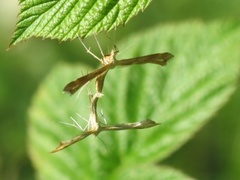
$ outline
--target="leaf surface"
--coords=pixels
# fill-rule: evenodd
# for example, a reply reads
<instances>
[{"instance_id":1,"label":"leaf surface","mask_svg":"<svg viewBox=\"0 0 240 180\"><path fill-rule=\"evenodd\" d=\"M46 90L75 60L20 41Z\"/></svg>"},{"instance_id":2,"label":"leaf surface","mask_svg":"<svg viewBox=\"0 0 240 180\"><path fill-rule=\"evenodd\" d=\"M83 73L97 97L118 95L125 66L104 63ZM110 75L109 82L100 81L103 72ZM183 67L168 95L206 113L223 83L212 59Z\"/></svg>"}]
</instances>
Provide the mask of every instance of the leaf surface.
<instances>
[{"instance_id":1,"label":"leaf surface","mask_svg":"<svg viewBox=\"0 0 240 180\"><path fill-rule=\"evenodd\" d=\"M75 114L77 113L88 119L89 110L89 100L86 92L82 92L79 98L66 96L61 91L64 85L80 76L82 71L89 72L89 68L74 65L59 64L41 85L33 100L29 113L29 146L31 157L41 179L98 179L102 176L106 179L121 179L123 173L130 177L134 174L138 174L140 169L157 177L157 171L153 170L151 164L164 159L175 151L194 135L228 100L231 94L235 91L240 68L239 54L240 40L240 27L233 23L227 23L215 22L206 24L198 22L190 22L176 25L159 26L141 34L137 34L118 46L133 47L117 58L121 59L168 51L176 56L164 67L150 64L146 65L139 65L123 68L117 68L110 71L105 81L104 91L104 97L99 100L99 111L103 108L104 116L110 124L140 121L148 118L163 124L153 128L141 130L114 132L103 132L98 136L104 141L104 145L95 137L91 136L76 144L56 154L49 154L58 144L60 140L66 140L80 133L78 129L58 123L60 121L71 122L70 115L83 126L86 122ZM164 171L160 176L165 177Z\"/></svg>"},{"instance_id":2,"label":"leaf surface","mask_svg":"<svg viewBox=\"0 0 240 180\"><path fill-rule=\"evenodd\" d=\"M19 21L10 45L14 45L31 37L39 37L57 39L64 41L69 39L73 39L79 36L84 37L103 31L108 31L121 24L125 24L135 15L140 11L144 10L150 2L150 0L133 0L129 1L121 0L25 0L20 2L21 8L19 16L20 20Z\"/></svg>"}]
</instances>

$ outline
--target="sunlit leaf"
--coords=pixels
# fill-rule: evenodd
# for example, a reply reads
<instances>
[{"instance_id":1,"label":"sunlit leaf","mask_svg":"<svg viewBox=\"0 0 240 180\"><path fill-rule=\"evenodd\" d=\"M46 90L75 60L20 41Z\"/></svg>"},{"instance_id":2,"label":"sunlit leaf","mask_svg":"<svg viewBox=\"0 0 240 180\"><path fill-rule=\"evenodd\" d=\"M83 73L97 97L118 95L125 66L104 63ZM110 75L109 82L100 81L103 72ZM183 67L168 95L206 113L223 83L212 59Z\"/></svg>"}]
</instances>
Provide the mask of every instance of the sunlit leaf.
<instances>
[{"instance_id":1,"label":"sunlit leaf","mask_svg":"<svg viewBox=\"0 0 240 180\"><path fill-rule=\"evenodd\" d=\"M140 11L144 10L150 2L150 0L134 0L130 1L120 0L49 0L25 0L20 3L21 7L21 11L19 15L20 20L19 21L10 45L14 45L19 42L27 39L31 37L39 37L57 39L64 41L68 39L73 39L78 36L85 37L103 31L108 31L121 24L125 24L135 15Z\"/></svg>"}]
</instances>

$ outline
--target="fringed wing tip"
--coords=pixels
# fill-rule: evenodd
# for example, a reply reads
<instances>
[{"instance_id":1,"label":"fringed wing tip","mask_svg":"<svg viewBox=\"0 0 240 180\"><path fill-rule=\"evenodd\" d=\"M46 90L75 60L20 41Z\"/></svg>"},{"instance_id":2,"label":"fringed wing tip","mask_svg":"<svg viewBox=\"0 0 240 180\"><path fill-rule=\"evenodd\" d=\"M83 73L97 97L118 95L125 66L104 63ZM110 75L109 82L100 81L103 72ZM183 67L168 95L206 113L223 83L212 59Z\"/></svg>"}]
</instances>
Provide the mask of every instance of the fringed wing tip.
<instances>
[{"instance_id":1,"label":"fringed wing tip","mask_svg":"<svg viewBox=\"0 0 240 180\"><path fill-rule=\"evenodd\" d=\"M61 142L60 143L55 149L50 152L50 153L54 153L59 151L67 147L68 146L63 145L65 144Z\"/></svg>"}]
</instances>

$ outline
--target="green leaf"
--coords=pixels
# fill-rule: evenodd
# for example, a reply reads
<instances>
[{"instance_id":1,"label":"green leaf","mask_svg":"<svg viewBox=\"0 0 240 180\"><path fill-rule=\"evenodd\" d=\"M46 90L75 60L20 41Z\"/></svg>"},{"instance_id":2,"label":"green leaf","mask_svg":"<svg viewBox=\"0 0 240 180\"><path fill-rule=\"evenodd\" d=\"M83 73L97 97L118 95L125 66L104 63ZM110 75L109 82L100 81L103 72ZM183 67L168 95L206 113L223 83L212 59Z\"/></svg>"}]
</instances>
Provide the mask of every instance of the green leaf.
<instances>
[{"instance_id":1,"label":"green leaf","mask_svg":"<svg viewBox=\"0 0 240 180\"><path fill-rule=\"evenodd\" d=\"M110 179L122 179L141 180L145 180L149 179L154 180L161 180L159 179L168 180L181 179L188 180L193 179L182 173L172 168L163 166L158 166L160 167L150 164L146 164L142 165L137 165L128 169L121 170L119 173L117 170L117 176Z\"/></svg>"},{"instance_id":2,"label":"green leaf","mask_svg":"<svg viewBox=\"0 0 240 180\"><path fill-rule=\"evenodd\" d=\"M240 68L239 54L240 40L240 26L230 23L215 22L211 23L190 22L183 24L160 26L129 38L117 47L131 47L127 51L119 55L118 59L128 58L160 52L170 52L176 56L164 67L150 64L114 69L109 72L105 81L104 92L104 97L99 100L99 111L103 108L104 115L109 124L140 121L148 118L163 124L150 129L116 132L102 132L99 136L105 143L92 136L55 154L48 153L58 145L59 141L68 139L80 133L78 129L60 123L58 121L71 122L70 115L83 126L86 122L76 115L77 112L87 119L89 112L89 103L87 92L83 91L78 99L77 95L69 97L61 92L64 85L80 76L82 71L89 72L89 68L81 66L62 64L57 66L41 85L33 100L29 113L30 117L29 128L29 147L32 160L41 179L120 179L125 174L138 174L139 167L144 175L151 174L155 177L165 177L165 171L159 175L151 165L156 162L162 160L175 151L188 140L224 105L235 90ZM162 166L156 168L162 169Z\"/></svg>"},{"instance_id":3,"label":"green leaf","mask_svg":"<svg viewBox=\"0 0 240 180\"><path fill-rule=\"evenodd\" d=\"M19 42L27 39L31 37L39 37L57 39L64 41L69 39L73 39L79 36L84 37L103 31L108 31L121 24L125 24L135 15L141 10L142 12L147 7L151 0L134 0L130 1L120 0L50 0L26 0L20 2L21 7L21 11L19 15L20 19L11 42L10 45L14 45Z\"/></svg>"}]
</instances>

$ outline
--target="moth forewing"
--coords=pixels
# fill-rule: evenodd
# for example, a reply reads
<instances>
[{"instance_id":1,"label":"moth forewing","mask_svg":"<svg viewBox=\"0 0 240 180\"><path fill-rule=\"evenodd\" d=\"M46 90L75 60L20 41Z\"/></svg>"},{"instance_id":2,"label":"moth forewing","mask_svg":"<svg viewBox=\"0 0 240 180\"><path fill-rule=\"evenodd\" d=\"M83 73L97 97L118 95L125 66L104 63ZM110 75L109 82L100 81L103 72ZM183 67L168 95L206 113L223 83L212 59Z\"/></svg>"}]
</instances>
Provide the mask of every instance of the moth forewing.
<instances>
[{"instance_id":1,"label":"moth forewing","mask_svg":"<svg viewBox=\"0 0 240 180\"><path fill-rule=\"evenodd\" d=\"M94 71L93 72L79 78L74 81L73 81L69 83L64 87L63 91L66 92L70 93L71 95L75 93L77 91L87 83L94 79L98 76L107 71L110 69L111 65L107 64L109 65L106 65Z\"/></svg>"},{"instance_id":2,"label":"moth forewing","mask_svg":"<svg viewBox=\"0 0 240 180\"><path fill-rule=\"evenodd\" d=\"M160 53L154 54L143 56L127 59L125 59L117 61L117 65L115 66L127 66L135 64L144 64L149 63L158 64L163 66L166 65L167 61L173 57L174 56L170 53L166 52L167 53Z\"/></svg>"}]
</instances>

